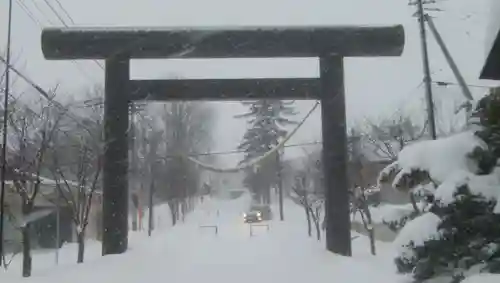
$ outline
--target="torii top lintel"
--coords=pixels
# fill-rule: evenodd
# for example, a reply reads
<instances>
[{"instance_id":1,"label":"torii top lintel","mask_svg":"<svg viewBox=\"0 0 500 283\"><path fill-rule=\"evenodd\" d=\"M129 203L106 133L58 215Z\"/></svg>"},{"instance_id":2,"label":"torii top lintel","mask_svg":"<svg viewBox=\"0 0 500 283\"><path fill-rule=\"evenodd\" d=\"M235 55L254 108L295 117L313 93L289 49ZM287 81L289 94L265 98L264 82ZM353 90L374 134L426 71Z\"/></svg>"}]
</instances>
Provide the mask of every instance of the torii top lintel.
<instances>
[{"instance_id":1,"label":"torii top lintel","mask_svg":"<svg viewBox=\"0 0 500 283\"><path fill-rule=\"evenodd\" d=\"M130 58L144 59L167 58L261 58L284 57L316 57L328 54L335 54L345 57L361 57L400 56L403 50L405 39L404 28L400 25L379 27L348 26L280 27L240 27L180 28L149 28L145 27L135 28L131 27L111 28L45 28L42 32L42 50L45 58L58 60L71 59L106 59L115 56L126 56Z\"/></svg>"}]
</instances>

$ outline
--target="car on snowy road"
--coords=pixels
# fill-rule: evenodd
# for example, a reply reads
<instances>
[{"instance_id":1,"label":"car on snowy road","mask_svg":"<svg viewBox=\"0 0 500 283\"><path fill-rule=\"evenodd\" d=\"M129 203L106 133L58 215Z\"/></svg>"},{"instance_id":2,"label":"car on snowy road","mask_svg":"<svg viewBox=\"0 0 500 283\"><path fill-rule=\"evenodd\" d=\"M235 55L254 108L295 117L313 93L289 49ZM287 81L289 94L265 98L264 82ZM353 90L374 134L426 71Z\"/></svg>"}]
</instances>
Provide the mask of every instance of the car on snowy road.
<instances>
[{"instance_id":1,"label":"car on snowy road","mask_svg":"<svg viewBox=\"0 0 500 283\"><path fill-rule=\"evenodd\" d=\"M251 211L243 214L244 222L247 223L252 223L261 222L262 220L262 213L259 211Z\"/></svg>"},{"instance_id":2,"label":"car on snowy road","mask_svg":"<svg viewBox=\"0 0 500 283\"><path fill-rule=\"evenodd\" d=\"M272 218L272 211L269 205L261 204L255 204L250 207L249 211L243 214L245 223L251 223L264 221L271 220Z\"/></svg>"}]
</instances>

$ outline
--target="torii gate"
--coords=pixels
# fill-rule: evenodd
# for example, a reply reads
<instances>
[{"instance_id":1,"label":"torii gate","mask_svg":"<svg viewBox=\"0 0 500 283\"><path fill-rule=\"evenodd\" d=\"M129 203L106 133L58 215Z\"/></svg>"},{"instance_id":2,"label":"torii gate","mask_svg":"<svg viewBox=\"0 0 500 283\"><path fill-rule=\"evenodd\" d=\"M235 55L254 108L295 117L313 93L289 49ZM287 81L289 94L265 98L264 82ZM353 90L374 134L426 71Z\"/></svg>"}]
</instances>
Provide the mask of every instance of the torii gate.
<instances>
[{"instance_id":1,"label":"torii gate","mask_svg":"<svg viewBox=\"0 0 500 283\"><path fill-rule=\"evenodd\" d=\"M398 25L386 27L279 27L187 28L47 28L42 31L42 50L46 59L57 60L92 59L105 60L105 104L104 109L105 143L103 174L103 255L123 253L128 249L128 141L127 134L128 122L128 103L139 100L226 100L269 99L320 99L322 112L323 162L325 177L326 229L326 245L328 250L346 256L351 255L351 244L347 168L346 124L343 57L356 57L398 56L402 53L405 39L403 26ZM220 79L186 80L129 80L129 59L186 58L270 58L274 57L319 57L320 78Z\"/></svg>"}]
</instances>

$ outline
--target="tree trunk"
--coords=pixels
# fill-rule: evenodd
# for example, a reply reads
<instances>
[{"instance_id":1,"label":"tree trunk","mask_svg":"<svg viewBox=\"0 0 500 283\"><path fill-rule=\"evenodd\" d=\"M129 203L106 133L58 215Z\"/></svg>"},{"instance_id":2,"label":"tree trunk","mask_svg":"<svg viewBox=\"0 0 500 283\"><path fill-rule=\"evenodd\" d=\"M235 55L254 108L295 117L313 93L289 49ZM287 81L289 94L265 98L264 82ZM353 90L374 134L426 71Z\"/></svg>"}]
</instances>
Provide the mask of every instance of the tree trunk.
<instances>
[{"instance_id":1,"label":"tree trunk","mask_svg":"<svg viewBox=\"0 0 500 283\"><path fill-rule=\"evenodd\" d=\"M138 200L139 202L138 196L134 191L131 195L132 201L132 207L131 211L132 221L132 231L137 231L138 229Z\"/></svg>"},{"instance_id":2,"label":"tree trunk","mask_svg":"<svg viewBox=\"0 0 500 283\"><path fill-rule=\"evenodd\" d=\"M22 272L22 276L25 277L29 277L31 276L32 266L31 247L31 243L30 230L31 224L27 223L25 227L22 228L22 243L23 251Z\"/></svg>"},{"instance_id":3,"label":"tree trunk","mask_svg":"<svg viewBox=\"0 0 500 283\"><path fill-rule=\"evenodd\" d=\"M265 193L264 198L265 196L264 203L266 204L270 204L271 202L271 189L270 187L266 189L264 193Z\"/></svg>"},{"instance_id":4,"label":"tree trunk","mask_svg":"<svg viewBox=\"0 0 500 283\"><path fill-rule=\"evenodd\" d=\"M77 263L83 263L84 261L85 242L85 231L86 230L82 229L83 230L77 233L78 252L77 259Z\"/></svg>"},{"instance_id":5,"label":"tree trunk","mask_svg":"<svg viewBox=\"0 0 500 283\"><path fill-rule=\"evenodd\" d=\"M132 231L137 231L138 229L138 224L137 213L137 209L133 208L132 217Z\"/></svg>"},{"instance_id":6,"label":"tree trunk","mask_svg":"<svg viewBox=\"0 0 500 283\"><path fill-rule=\"evenodd\" d=\"M320 227L318 213L317 215L311 207L309 207L309 212L313 219L313 221L315 225L317 235L317 239L318 241L321 240L321 232Z\"/></svg>"},{"instance_id":7,"label":"tree trunk","mask_svg":"<svg viewBox=\"0 0 500 283\"><path fill-rule=\"evenodd\" d=\"M23 257L22 264L22 277L30 277L32 272L32 268L31 245L31 223L27 222L21 230L22 236ZM33 207L33 203L25 197L22 197L22 210L24 217L32 213Z\"/></svg>"},{"instance_id":8,"label":"tree trunk","mask_svg":"<svg viewBox=\"0 0 500 283\"><path fill-rule=\"evenodd\" d=\"M177 222L177 208L174 200L172 200L168 202L168 203L171 213L172 222L172 226L175 226Z\"/></svg>"},{"instance_id":9,"label":"tree trunk","mask_svg":"<svg viewBox=\"0 0 500 283\"><path fill-rule=\"evenodd\" d=\"M185 198L184 200L182 200L180 207L181 205L181 212L182 222L185 222L185 218L187 211L187 203Z\"/></svg>"},{"instance_id":10,"label":"tree trunk","mask_svg":"<svg viewBox=\"0 0 500 283\"><path fill-rule=\"evenodd\" d=\"M310 237L312 236L312 232L311 217L308 207L308 205L306 201L305 202L304 200L303 205L306 215L307 222L308 228L308 236Z\"/></svg>"},{"instance_id":11,"label":"tree trunk","mask_svg":"<svg viewBox=\"0 0 500 283\"><path fill-rule=\"evenodd\" d=\"M366 207L362 210L360 210L360 215L361 215L364 227L368 233L368 234L370 241L370 250L372 255L376 255L376 250L375 235L373 227L371 218L371 214L368 207ZM366 218L365 220L365 216L366 214Z\"/></svg>"}]
</instances>

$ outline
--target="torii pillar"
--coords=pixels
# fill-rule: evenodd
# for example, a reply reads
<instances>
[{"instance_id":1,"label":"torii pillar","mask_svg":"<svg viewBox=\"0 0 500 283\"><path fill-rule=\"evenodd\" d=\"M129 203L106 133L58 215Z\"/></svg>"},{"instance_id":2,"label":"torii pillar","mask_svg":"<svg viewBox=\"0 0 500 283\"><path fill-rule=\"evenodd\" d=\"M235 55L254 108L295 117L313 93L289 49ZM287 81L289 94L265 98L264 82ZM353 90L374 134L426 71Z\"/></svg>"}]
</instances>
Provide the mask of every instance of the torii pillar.
<instances>
[{"instance_id":1,"label":"torii pillar","mask_svg":"<svg viewBox=\"0 0 500 283\"><path fill-rule=\"evenodd\" d=\"M103 255L124 253L127 249L128 233L128 141L127 137L128 117L128 103L134 100L218 100L275 99L321 99L326 216L326 245L328 250L346 256L351 255L351 243L347 170L346 118L345 109L343 57L356 57L399 56L403 50L405 37L403 27L398 25L386 27L270 27L196 28L45 28L42 33L42 48L45 58L53 60L74 60L78 59L105 60L105 145L103 176ZM315 57L320 59L320 79L234 79L129 81L129 59L192 58L273 58L277 57Z\"/></svg>"}]
</instances>

